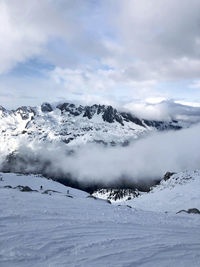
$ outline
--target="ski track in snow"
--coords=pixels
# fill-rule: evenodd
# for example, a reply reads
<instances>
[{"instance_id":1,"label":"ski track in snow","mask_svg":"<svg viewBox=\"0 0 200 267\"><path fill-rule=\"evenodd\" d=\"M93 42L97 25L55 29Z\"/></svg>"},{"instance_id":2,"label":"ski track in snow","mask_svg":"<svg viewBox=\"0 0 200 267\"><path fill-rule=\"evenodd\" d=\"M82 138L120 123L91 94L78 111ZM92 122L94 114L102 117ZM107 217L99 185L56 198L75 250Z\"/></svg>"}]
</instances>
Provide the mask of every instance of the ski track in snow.
<instances>
[{"instance_id":1,"label":"ski track in snow","mask_svg":"<svg viewBox=\"0 0 200 267\"><path fill-rule=\"evenodd\" d=\"M14 174L2 174L4 180L0 182L0 266L20 266L24 267L33 266L109 266L129 267L136 266L200 266L200 215L178 214L173 211L166 213L159 211L144 210L123 206L112 205L103 200L96 200L92 198L87 198L88 194L84 192L64 186L51 180L35 176L18 176ZM40 192L21 192L17 189L10 189L4 188L5 184L13 186L22 185L27 185ZM41 194L47 189L58 191L61 193ZM39 190L42 184L44 190ZM74 198L67 197L68 194Z\"/></svg>"}]
</instances>

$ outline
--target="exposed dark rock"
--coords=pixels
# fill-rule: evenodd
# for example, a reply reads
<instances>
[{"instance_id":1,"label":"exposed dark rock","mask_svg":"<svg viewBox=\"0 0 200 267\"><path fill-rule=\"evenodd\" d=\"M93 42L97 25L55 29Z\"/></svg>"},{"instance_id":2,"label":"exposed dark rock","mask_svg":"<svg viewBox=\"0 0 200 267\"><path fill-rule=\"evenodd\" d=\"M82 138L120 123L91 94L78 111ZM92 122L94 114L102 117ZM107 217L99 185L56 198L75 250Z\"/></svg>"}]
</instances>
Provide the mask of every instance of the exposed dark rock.
<instances>
[{"instance_id":1,"label":"exposed dark rock","mask_svg":"<svg viewBox=\"0 0 200 267\"><path fill-rule=\"evenodd\" d=\"M9 185L7 185L3 187L6 188L11 189L13 187Z\"/></svg>"},{"instance_id":2,"label":"exposed dark rock","mask_svg":"<svg viewBox=\"0 0 200 267\"><path fill-rule=\"evenodd\" d=\"M120 206L124 207L133 208L129 205L125 205L127 206L121 205L117 205L119 208Z\"/></svg>"},{"instance_id":3,"label":"exposed dark rock","mask_svg":"<svg viewBox=\"0 0 200 267\"><path fill-rule=\"evenodd\" d=\"M105 110L105 105L98 105L97 110L97 114L103 113Z\"/></svg>"},{"instance_id":4,"label":"exposed dark rock","mask_svg":"<svg viewBox=\"0 0 200 267\"><path fill-rule=\"evenodd\" d=\"M19 185L16 187L14 187L14 189L18 189L22 192L39 192L36 190L34 190L29 187L30 186L23 186Z\"/></svg>"},{"instance_id":5,"label":"exposed dark rock","mask_svg":"<svg viewBox=\"0 0 200 267\"><path fill-rule=\"evenodd\" d=\"M190 208L192 209L185 210L181 210L176 213L177 214L183 212L190 214L200 214L200 211L196 208Z\"/></svg>"},{"instance_id":6,"label":"exposed dark rock","mask_svg":"<svg viewBox=\"0 0 200 267\"><path fill-rule=\"evenodd\" d=\"M145 126L140 119L139 119L133 115L129 113L123 112L121 114L124 120L128 122L130 121L134 123L143 127L145 127Z\"/></svg>"},{"instance_id":7,"label":"exposed dark rock","mask_svg":"<svg viewBox=\"0 0 200 267\"><path fill-rule=\"evenodd\" d=\"M107 189L101 189L94 191L94 194L98 192L98 194L103 195L107 194L107 199L116 201L124 198L127 197L127 200L130 200L136 197L140 196L140 192L136 189L113 189L109 188Z\"/></svg>"},{"instance_id":8,"label":"exposed dark rock","mask_svg":"<svg viewBox=\"0 0 200 267\"><path fill-rule=\"evenodd\" d=\"M112 204L110 200L106 199L104 199L98 198L92 195L88 195L90 196L87 196L87 198L92 198L96 200L101 200L106 202L110 204Z\"/></svg>"},{"instance_id":9,"label":"exposed dark rock","mask_svg":"<svg viewBox=\"0 0 200 267\"><path fill-rule=\"evenodd\" d=\"M66 197L72 198L74 197L70 195L66 195Z\"/></svg>"},{"instance_id":10,"label":"exposed dark rock","mask_svg":"<svg viewBox=\"0 0 200 267\"><path fill-rule=\"evenodd\" d=\"M166 173L163 178L166 182L168 179L171 179L169 178L175 174L177 173L174 172L166 172Z\"/></svg>"},{"instance_id":11,"label":"exposed dark rock","mask_svg":"<svg viewBox=\"0 0 200 267\"><path fill-rule=\"evenodd\" d=\"M6 109L4 107L0 105L0 111L5 112L6 112Z\"/></svg>"},{"instance_id":12,"label":"exposed dark rock","mask_svg":"<svg viewBox=\"0 0 200 267\"><path fill-rule=\"evenodd\" d=\"M109 145L104 141L102 140L94 140L95 143L104 145L105 146Z\"/></svg>"},{"instance_id":13,"label":"exposed dark rock","mask_svg":"<svg viewBox=\"0 0 200 267\"><path fill-rule=\"evenodd\" d=\"M35 114L35 110L32 108L28 106L21 106L23 107L19 107L15 112L20 114L20 115L23 120L25 120L29 119L32 113Z\"/></svg>"},{"instance_id":14,"label":"exposed dark rock","mask_svg":"<svg viewBox=\"0 0 200 267\"><path fill-rule=\"evenodd\" d=\"M93 118L92 117L91 108L88 106L85 107L85 113L84 111L83 117L87 117L89 119Z\"/></svg>"},{"instance_id":15,"label":"exposed dark rock","mask_svg":"<svg viewBox=\"0 0 200 267\"><path fill-rule=\"evenodd\" d=\"M169 122L162 121L148 120L143 120L143 121L147 126L156 128L157 129L161 131L168 130L178 130L182 128L181 126L173 124L173 123L177 123L173 121Z\"/></svg>"},{"instance_id":16,"label":"exposed dark rock","mask_svg":"<svg viewBox=\"0 0 200 267\"><path fill-rule=\"evenodd\" d=\"M69 103L65 103L57 105L58 106L56 108L60 109L62 113L65 112L63 111L68 112L72 115L77 116L81 114L83 110L83 107L81 106L77 107L73 104Z\"/></svg>"},{"instance_id":17,"label":"exposed dark rock","mask_svg":"<svg viewBox=\"0 0 200 267\"><path fill-rule=\"evenodd\" d=\"M56 193L61 193L59 191L51 190L45 190L42 194Z\"/></svg>"},{"instance_id":18,"label":"exposed dark rock","mask_svg":"<svg viewBox=\"0 0 200 267\"><path fill-rule=\"evenodd\" d=\"M125 140L122 144L123 147L125 147L129 146L130 142L131 141Z\"/></svg>"},{"instance_id":19,"label":"exposed dark rock","mask_svg":"<svg viewBox=\"0 0 200 267\"><path fill-rule=\"evenodd\" d=\"M43 103L41 106L42 113L43 112L49 112L53 111L53 108L52 107L49 103L45 102L47 103Z\"/></svg>"},{"instance_id":20,"label":"exposed dark rock","mask_svg":"<svg viewBox=\"0 0 200 267\"><path fill-rule=\"evenodd\" d=\"M74 140L75 139L71 137L67 139L62 139L63 142L67 144Z\"/></svg>"},{"instance_id":21,"label":"exposed dark rock","mask_svg":"<svg viewBox=\"0 0 200 267\"><path fill-rule=\"evenodd\" d=\"M118 144L116 142L112 141L110 143L111 146L116 146Z\"/></svg>"},{"instance_id":22,"label":"exposed dark rock","mask_svg":"<svg viewBox=\"0 0 200 267\"><path fill-rule=\"evenodd\" d=\"M71 109L69 108L70 104L68 103L62 103L64 104L60 104L55 107L59 109L62 111L68 111Z\"/></svg>"},{"instance_id":23,"label":"exposed dark rock","mask_svg":"<svg viewBox=\"0 0 200 267\"><path fill-rule=\"evenodd\" d=\"M105 109L105 110L102 116L103 120L107 122L112 123L116 120L119 123L123 125L123 121L121 116L118 114L116 109L115 109L111 106L107 106Z\"/></svg>"},{"instance_id":24,"label":"exposed dark rock","mask_svg":"<svg viewBox=\"0 0 200 267\"><path fill-rule=\"evenodd\" d=\"M92 195L88 195L90 196L87 196L87 198L92 198L96 200L98 198Z\"/></svg>"}]
</instances>

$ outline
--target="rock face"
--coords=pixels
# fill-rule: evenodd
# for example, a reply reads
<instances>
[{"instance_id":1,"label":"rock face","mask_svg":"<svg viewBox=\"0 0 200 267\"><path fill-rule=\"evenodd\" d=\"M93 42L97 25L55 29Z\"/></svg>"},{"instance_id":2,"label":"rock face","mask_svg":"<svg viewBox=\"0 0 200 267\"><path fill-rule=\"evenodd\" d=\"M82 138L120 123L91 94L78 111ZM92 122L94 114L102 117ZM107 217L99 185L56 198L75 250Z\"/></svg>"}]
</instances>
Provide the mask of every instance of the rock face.
<instances>
[{"instance_id":1,"label":"rock face","mask_svg":"<svg viewBox=\"0 0 200 267\"><path fill-rule=\"evenodd\" d=\"M7 110L2 106L0 104L0 111L5 112Z\"/></svg>"},{"instance_id":2,"label":"rock face","mask_svg":"<svg viewBox=\"0 0 200 267\"><path fill-rule=\"evenodd\" d=\"M22 192L39 192L36 190L31 189L29 186L25 186L19 185L15 187L12 188L14 189L18 189Z\"/></svg>"},{"instance_id":3,"label":"rock face","mask_svg":"<svg viewBox=\"0 0 200 267\"><path fill-rule=\"evenodd\" d=\"M172 172L166 172L166 174L165 174L163 179L165 180L163 181L167 181L169 178L170 180L170 177L176 173Z\"/></svg>"},{"instance_id":4,"label":"rock face","mask_svg":"<svg viewBox=\"0 0 200 267\"><path fill-rule=\"evenodd\" d=\"M23 192L32 192L37 190L33 190L28 186L19 186L20 191Z\"/></svg>"},{"instance_id":5,"label":"rock face","mask_svg":"<svg viewBox=\"0 0 200 267\"><path fill-rule=\"evenodd\" d=\"M172 124L171 122L168 126L167 124L162 122L162 121L146 120L144 120L144 122L147 126L152 127L159 128L161 130L165 130L169 129L167 130L173 129L177 130L181 129L181 126L177 125L177 121L172 120Z\"/></svg>"},{"instance_id":6,"label":"rock face","mask_svg":"<svg viewBox=\"0 0 200 267\"><path fill-rule=\"evenodd\" d=\"M23 138L25 142L37 141L42 142L60 143L68 145L81 145L89 142L107 145L128 145L131 141L152 131L160 131L172 129L176 130L181 127L177 121L163 122L165 121L159 122L144 120L136 117L132 114L128 112L122 112L110 106L96 104L89 106L76 105L71 103L62 103L56 106L56 107L46 102L37 107L22 106L15 110L7 110L0 106L0 146L4 145L9 152L13 152L16 148L17 141Z\"/></svg>"},{"instance_id":7,"label":"rock face","mask_svg":"<svg viewBox=\"0 0 200 267\"><path fill-rule=\"evenodd\" d=\"M141 195L141 192L136 189L114 189L110 188L112 189L100 189L93 192L92 195L94 197L103 199L107 199L107 200L115 202L115 201L130 200L137 197Z\"/></svg>"},{"instance_id":8,"label":"rock face","mask_svg":"<svg viewBox=\"0 0 200 267\"><path fill-rule=\"evenodd\" d=\"M65 103L57 105L56 109L57 108L60 109L62 113L62 114L66 112L67 112L72 115L74 116L78 116L83 112L84 108L81 106L77 107L73 104L68 103Z\"/></svg>"},{"instance_id":9,"label":"rock face","mask_svg":"<svg viewBox=\"0 0 200 267\"><path fill-rule=\"evenodd\" d=\"M44 112L49 112L53 111L53 110L52 106L48 103L43 103L41 106L41 111Z\"/></svg>"},{"instance_id":10,"label":"rock face","mask_svg":"<svg viewBox=\"0 0 200 267\"><path fill-rule=\"evenodd\" d=\"M111 106L107 106L109 107L106 107L102 116L103 120L108 122L110 123L114 123L112 122L116 121L121 124L123 125L123 121L122 116L121 114L118 114L116 109L112 109L114 108Z\"/></svg>"},{"instance_id":11,"label":"rock face","mask_svg":"<svg viewBox=\"0 0 200 267\"><path fill-rule=\"evenodd\" d=\"M23 120L27 120L32 116L36 113L35 112L33 108L25 106L21 106L23 107L19 107L15 112L15 113L20 115L22 119Z\"/></svg>"},{"instance_id":12,"label":"rock face","mask_svg":"<svg viewBox=\"0 0 200 267\"><path fill-rule=\"evenodd\" d=\"M68 103L64 103L62 104L57 105L57 108L61 110L63 114L63 112L67 112L71 114L72 115L77 116L81 115L84 117L86 117L91 120L94 116L95 114L97 115L101 115L102 119L106 122L111 123L117 122L123 126L125 121L126 122L131 122L135 124L139 125L143 127L152 127L157 128L161 130L170 129L174 129L176 130L181 128L181 126L179 126L177 121L172 121L168 123L161 121L156 121L142 120L127 112L120 112L116 109L111 106L99 105L95 104L91 106L76 106L73 104Z\"/></svg>"}]
</instances>

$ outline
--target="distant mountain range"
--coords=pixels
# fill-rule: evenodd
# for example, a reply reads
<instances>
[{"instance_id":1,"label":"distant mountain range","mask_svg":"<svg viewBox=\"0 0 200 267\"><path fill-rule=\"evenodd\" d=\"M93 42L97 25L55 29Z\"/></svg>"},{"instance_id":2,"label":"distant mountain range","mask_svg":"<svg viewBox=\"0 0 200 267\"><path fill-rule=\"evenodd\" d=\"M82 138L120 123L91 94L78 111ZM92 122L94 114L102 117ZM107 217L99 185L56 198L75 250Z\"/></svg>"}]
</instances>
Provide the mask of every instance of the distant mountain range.
<instances>
[{"instance_id":1,"label":"distant mountain range","mask_svg":"<svg viewBox=\"0 0 200 267\"><path fill-rule=\"evenodd\" d=\"M139 137L151 131L177 130L182 128L181 121L158 121L141 119L128 112L119 111L111 106L101 105L96 104L89 106L76 105L71 103L63 103L56 106L48 103L44 103L38 107L21 106L15 110L7 110L0 105L0 144L4 144L9 151L15 150L17 144L17 140L38 141L58 142L62 142L70 146L83 144L89 142L93 142L114 145L118 144L127 145L130 141Z\"/></svg>"}]
</instances>

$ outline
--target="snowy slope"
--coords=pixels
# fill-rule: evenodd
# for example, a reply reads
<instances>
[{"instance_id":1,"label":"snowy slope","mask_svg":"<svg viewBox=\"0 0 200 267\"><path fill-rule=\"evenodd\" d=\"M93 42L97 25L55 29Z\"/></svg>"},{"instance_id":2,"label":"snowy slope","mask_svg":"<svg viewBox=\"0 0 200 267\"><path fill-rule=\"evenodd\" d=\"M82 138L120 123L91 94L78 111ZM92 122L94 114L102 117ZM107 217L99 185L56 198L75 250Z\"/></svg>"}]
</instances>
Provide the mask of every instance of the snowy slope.
<instances>
[{"instance_id":1,"label":"snowy slope","mask_svg":"<svg viewBox=\"0 0 200 267\"><path fill-rule=\"evenodd\" d=\"M200 266L200 236L199 232L200 222L200 215L194 215L169 213L148 211L121 206L112 205L104 201L87 198L88 194L81 191L66 187L51 180L36 176L21 176L13 174L1 174L3 181L0 182L0 266L4 267L11 266L21 267L38 266L44 267L49 266L115 266L119 267L132 266ZM39 192L22 192L17 189L3 187L9 185L13 187L18 185L30 187ZM61 193L41 194L47 189L58 191ZM43 189L39 190L42 184ZM70 194L72 197L65 196Z\"/></svg>"},{"instance_id":2,"label":"snowy slope","mask_svg":"<svg viewBox=\"0 0 200 267\"><path fill-rule=\"evenodd\" d=\"M200 173L199 169L194 171L187 171L175 174L167 180L162 180L160 184L154 187L149 193L145 193L138 197L126 202L126 204L130 205L138 209L143 209L151 211L172 212L177 212L184 209L186 210L192 208L198 208L200 211Z\"/></svg>"}]
</instances>

